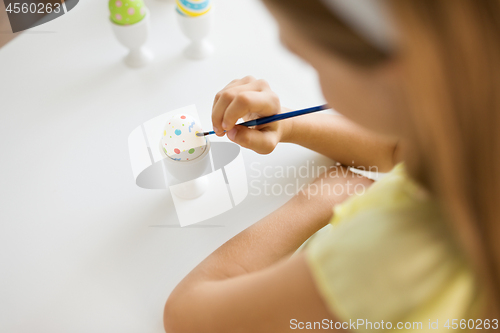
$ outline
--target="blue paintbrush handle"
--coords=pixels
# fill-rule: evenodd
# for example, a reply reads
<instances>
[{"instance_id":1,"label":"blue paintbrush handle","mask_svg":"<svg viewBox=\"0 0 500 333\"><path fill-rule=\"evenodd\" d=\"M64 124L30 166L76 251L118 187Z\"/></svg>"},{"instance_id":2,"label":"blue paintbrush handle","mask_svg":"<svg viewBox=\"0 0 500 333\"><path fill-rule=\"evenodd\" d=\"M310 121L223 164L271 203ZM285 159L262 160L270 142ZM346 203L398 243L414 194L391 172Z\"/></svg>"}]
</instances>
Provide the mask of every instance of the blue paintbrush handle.
<instances>
[{"instance_id":1,"label":"blue paintbrush handle","mask_svg":"<svg viewBox=\"0 0 500 333\"><path fill-rule=\"evenodd\" d=\"M261 125L281 120L298 116L306 114L320 111L325 110L330 108L327 104L305 109L288 112L270 116L256 119L244 122L236 125L247 126L254 126ZM214 130L209 132L199 133L196 135L201 136L215 134Z\"/></svg>"},{"instance_id":2,"label":"blue paintbrush handle","mask_svg":"<svg viewBox=\"0 0 500 333\"><path fill-rule=\"evenodd\" d=\"M324 110L329 109L329 106L325 104L326 105L322 105L305 109L288 112L274 115L266 117L256 119L244 122L236 125L247 126L254 126L261 125L281 120L298 116L306 114L320 111Z\"/></svg>"}]
</instances>

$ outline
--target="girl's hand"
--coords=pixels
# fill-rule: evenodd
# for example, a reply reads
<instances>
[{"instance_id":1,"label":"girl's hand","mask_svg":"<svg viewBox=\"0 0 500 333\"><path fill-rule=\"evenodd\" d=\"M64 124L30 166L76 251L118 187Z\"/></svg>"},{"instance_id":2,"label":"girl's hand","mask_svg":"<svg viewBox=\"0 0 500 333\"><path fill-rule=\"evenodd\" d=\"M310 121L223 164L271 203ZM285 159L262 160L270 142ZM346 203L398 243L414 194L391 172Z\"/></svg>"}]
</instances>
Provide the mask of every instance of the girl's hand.
<instances>
[{"instance_id":1,"label":"girl's hand","mask_svg":"<svg viewBox=\"0 0 500 333\"><path fill-rule=\"evenodd\" d=\"M263 80L257 80L251 76L244 77L246 78L234 80L223 89L216 94L213 106L212 116L213 128L217 136L223 136L226 129L227 135L230 140L246 148L251 149L260 154L267 154L273 151L287 129L288 124L283 121L266 124L253 127L249 127L234 125L239 118L243 118L246 121L254 119L273 115L281 112L281 108L279 98L270 88L267 82Z\"/></svg>"}]
</instances>

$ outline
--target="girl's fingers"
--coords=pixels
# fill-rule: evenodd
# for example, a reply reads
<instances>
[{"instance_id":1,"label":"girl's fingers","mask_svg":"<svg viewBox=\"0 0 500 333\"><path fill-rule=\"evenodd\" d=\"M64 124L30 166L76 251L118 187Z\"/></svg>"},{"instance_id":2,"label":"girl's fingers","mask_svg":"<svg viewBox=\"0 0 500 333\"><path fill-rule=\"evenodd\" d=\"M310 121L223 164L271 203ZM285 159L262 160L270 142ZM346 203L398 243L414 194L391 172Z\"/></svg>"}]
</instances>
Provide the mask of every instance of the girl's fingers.
<instances>
[{"instance_id":1,"label":"girl's fingers","mask_svg":"<svg viewBox=\"0 0 500 333\"><path fill-rule=\"evenodd\" d=\"M224 112L232 101L236 96L237 92L235 87L233 90L224 90L220 92L216 95L217 101L213 108L212 115L212 119L213 129L219 136L223 135L222 121L224 116Z\"/></svg>"},{"instance_id":2,"label":"girl's fingers","mask_svg":"<svg viewBox=\"0 0 500 333\"><path fill-rule=\"evenodd\" d=\"M216 94L216 102L213 108L212 115L212 121L214 130L219 136L219 134L223 135L222 123L225 111L229 105L236 97L240 93L244 91L250 91L260 89L260 83L256 80L245 84L237 85L231 87L223 90Z\"/></svg>"},{"instance_id":3,"label":"girl's fingers","mask_svg":"<svg viewBox=\"0 0 500 333\"><path fill-rule=\"evenodd\" d=\"M232 101L227 107L223 115L222 124L222 130L228 130L232 129L239 118L243 118L250 113L255 113L261 116L267 116L279 113L280 107L279 99L275 93L271 91L244 91L237 94Z\"/></svg>"},{"instance_id":4,"label":"girl's fingers","mask_svg":"<svg viewBox=\"0 0 500 333\"><path fill-rule=\"evenodd\" d=\"M232 141L236 143L245 148L251 149L260 154L268 154L272 152L276 146L278 142L278 135L275 131L271 131L250 129L244 126L240 126L236 125L227 133L228 138Z\"/></svg>"},{"instance_id":5,"label":"girl's fingers","mask_svg":"<svg viewBox=\"0 0 500 333\"><path fill-rule=\"evenodd\" d=\"M232 81L221 90L221 92L224 90L240 85L244 85L252 82L257 80L252 76L247 76L241 79L236 79ZM213 108L214 108L220 96L221 95L217 94L216 95L214 99Z\"/></svg>"}]
</instances>

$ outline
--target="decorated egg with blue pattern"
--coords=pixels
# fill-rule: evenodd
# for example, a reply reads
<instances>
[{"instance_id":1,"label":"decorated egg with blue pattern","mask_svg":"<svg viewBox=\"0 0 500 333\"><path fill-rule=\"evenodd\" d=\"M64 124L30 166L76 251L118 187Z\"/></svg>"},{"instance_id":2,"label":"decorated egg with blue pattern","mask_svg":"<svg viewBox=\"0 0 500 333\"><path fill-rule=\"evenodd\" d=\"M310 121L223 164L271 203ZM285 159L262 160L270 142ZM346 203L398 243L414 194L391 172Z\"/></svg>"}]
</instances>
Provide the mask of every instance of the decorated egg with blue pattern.
<instances>
[{"instance_id":1,"label":"decorated egg with blue pattern","mask_svg":"<svg viewBox=\"0 0 500 333\"><path fill-rule=\"evenodd\" d=\"M195 118L187 114L177 114L167 121L165 125L161 142L162 148L167 157L180 162L193 160L202 155L206 148L207 144L205 136L198 136L195 134L202 132L201 126L198 123Z\"/></svg>"},{"instance_id":2,"label":"decorated egg with blue pattern","mask_svg":"<svg viewBox=\"0 0 500 333\"><path fill-rule=\"evenodd\" d=\"M193 17L201 16L205 14L210 11L211 7L212 7L211 0L176 0L176 5L177 3L176 9L178 13L184 16Z\"/></svg>"}]
</instances>

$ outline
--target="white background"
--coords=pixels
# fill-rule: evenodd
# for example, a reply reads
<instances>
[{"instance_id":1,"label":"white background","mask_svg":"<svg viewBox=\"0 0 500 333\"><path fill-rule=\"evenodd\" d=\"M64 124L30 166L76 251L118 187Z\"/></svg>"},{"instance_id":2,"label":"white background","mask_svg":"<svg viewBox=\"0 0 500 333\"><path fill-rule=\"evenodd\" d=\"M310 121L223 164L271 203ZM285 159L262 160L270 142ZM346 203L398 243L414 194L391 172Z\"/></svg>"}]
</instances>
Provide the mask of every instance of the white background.
<instances>
[{"instance_id":1,"label":"white background","mask_svg":"<svg viewBox=\"0 0 500 333\"><path fill-rule=\"evenodd\" d=\"M248 75L266 79L279 95L283 105L296 109L318 105L324 103L313 70L283 49L278 40L277 27L258 0L219 0L214 2L215 24L211 39L216 49L214 56L204 61L189 61L182 56L182 50L188 43L176 23L173 1L145 0L151 12L152 29L148 46L155 54L155 61L146 69L134 70L125 67L121 59L127 52L113 36L108 17L107 2L100 0L82 0L72 11L58 19L25 32L0 50L0 332L121 332L163 332L162 319L163 305L172 289L197 264L228 239L285 203L290 195L257 195L250 185L250 195L233 210L196 225L180 229L170 194L164 190L144 190L135 185L128 154L127 139L133 129L155 116L186 105L196 104L204 129L211 129L210 115L214 95L230 81ZM266 181L270 184L296 183L294 177L258 177L255 169L265 166L310 166L332 162L303 148L284 144L270 155L262 156L247 150L242 151L249 181ZM312 176L297 181L301 184L312 180Z\"/></svg>"}]
</instances>

